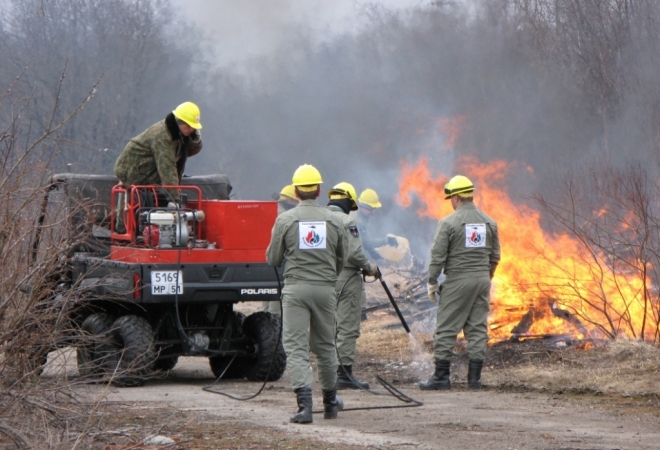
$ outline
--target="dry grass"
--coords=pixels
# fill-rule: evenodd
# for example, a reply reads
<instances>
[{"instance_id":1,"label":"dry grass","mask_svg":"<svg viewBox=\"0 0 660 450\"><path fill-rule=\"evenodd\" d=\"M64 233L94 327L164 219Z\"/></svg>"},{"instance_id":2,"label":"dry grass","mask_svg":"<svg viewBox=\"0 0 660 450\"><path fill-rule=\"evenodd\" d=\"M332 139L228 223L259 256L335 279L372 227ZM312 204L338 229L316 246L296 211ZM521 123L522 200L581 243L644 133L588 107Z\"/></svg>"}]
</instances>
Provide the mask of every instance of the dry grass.
<instances>
[{"instance_id":1,"label":"dry grass","mask_svg":"<svg viewBox=\"0 0 660 450\"><path fill-rule=\"evenodd\" d=\"M586 350L577 349L547 350L542 357L525 359L521 348L521 363L498 369L485 371L484 378L486 382L495 386L506 386L553 391L583 391L605 394L632 396L659 395L660 388L656 380L660 374L660 350L655 346L641 342L618 340L604 347L594 348Z\"/></svg>"},{"instance_id":2,"label":"dry grass","mask_svg":"<svg viewBox=\"0 0 660 450\"><path fill-rule=\"evenodd\" d=\"M587 348L582 347L558 349L550 347L539 340L499 343L490 347L482 380L490 388L539 390L554 392L588 392L618 396L660 396L660 349L656 346L640 341L621 339L604 345ZM414 340L421 344L416 351L403 329L388 329L383 327L394 322L391 315L384 314L379 317L375 315L362 325L362 335L358 342L356 365L359 369L374 372L386 370L400 382L414 382L432 372L432 334L413 334ZM456 349L456 355L452 360L452 376L460 380L466 373L467 358L463 341L458 341Z\"/></svg>"}]
</instances>

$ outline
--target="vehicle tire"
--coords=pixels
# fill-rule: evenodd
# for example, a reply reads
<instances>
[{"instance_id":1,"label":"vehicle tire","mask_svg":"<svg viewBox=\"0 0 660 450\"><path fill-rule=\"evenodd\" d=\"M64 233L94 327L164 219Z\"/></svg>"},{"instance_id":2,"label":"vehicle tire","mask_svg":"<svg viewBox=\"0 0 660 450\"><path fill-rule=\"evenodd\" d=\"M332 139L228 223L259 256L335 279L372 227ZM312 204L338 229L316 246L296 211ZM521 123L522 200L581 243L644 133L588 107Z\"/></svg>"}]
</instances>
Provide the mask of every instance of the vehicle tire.
<instances>
[{"instance_id":1,"label":"vehicle tire","mask_svg":"<svg viewBox=\"0 0 660 450\"><path fill-rule=\"evenodd\" d=\"M165 371L172 370L176 365L178 361L178 356L171 357L163 358L155 360L153 367L155 371Z\"/></svg>"},{"instance_id":2,"label":"vehicle tire","mask_svg":"<svg viewBox=\"0 0 660 450\"><path fill-rule=\"evenodd\" d=\"M223 380L236 379L240 379L244 378L244 371L242 365L242 358L235 358L222 377ZM232 358L232 356L214 356L209 358L210 367L215 377L219 378L226 366ZM234 331L233 336L243 336L243 331L242 327L246 317L243 313L234 310Z\"/></svg>"},{"instance_id":3,"label":"vehicle tire","mask_svg":"<svg viewBox=\"0 0 660 450\"><path fill-rule=\"evenodd\" d=\"M242 364L245 377L251 381L275 381L280 379L284 372L286 365L286 355L280 337L281 325L281 321L279 317L267 312L255 312L246 318L243 325L243 331L245 335L253 340L256 353L254 358L244 359Z\"/></svg>"},{"instance_id":4,"label":"vehicle tire","mask_svg":"<svg viewBox=\"0 0 660 450\"><path fill-rule=\"evenodd\" d=\"M114 385L125 387L142 386L153 371L153 367L156 355L153 349L153 334L152 327L146 319L135 315L126 315L117 319L108 332L109 340L106 352L107 356L106 369L111 377Z\"/></svg>"},{"instance_id":5,"label":"vehicle tire","mask_svg":"<svg viewBox=\"0 0 660 450\"><path fill-rule=\"evenodd\" d=\"M100 339L111 327L114 321L113 317L106 313L95 313L88 316L83 322L80 328L80 340L78 343L76 351L77 355L77 363L79 374L84 377L97 376L102 375L104 363L99 352Z\"/></svg>"}]
</instances>

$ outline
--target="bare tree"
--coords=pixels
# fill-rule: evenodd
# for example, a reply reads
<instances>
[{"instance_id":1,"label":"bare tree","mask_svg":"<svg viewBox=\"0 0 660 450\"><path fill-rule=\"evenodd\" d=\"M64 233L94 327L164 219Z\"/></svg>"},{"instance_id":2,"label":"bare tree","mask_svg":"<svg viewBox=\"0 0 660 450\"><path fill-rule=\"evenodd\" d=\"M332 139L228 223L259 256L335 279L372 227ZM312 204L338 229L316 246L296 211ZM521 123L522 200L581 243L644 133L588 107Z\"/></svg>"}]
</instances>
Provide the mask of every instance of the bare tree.
<instances>
[{"instance_id":1,"label":"bare tree","mask_svg":"<svg viewBox=\"0 0 660 450\"><path fill-rule=\"evenodd\" d=\"M38 0L10 1L11 6L0 18L0 53L3 63L0 73L0 85L7 85L16 73L25 72L13 90L26 98L30 98L35 107L24 112L25 118L44 128L55 91L60 93L58 101L63 110L55 112L55 120L63 120L62 111L74 109L77 104L85 100L78 88L92 85L99 78L103 78L94 103L86 105L84 113L74 122L68 123L58 131L58 164L81 162L77 167L80 172L110 172L117 156L129 139L166 114L177 104L187 99L194 84L189 72L193 53L187 50L187 41L167 2L152 0L66 0L54 2ZM58 89L55 80L64 64L68 67L66 77Z\"/></svg>"},{"instance_id":2,"label":"bare tree","mask_svg":"<svg viewBox=\"0 0 660 450\"><path fill-rule=\"evenodd\" d=\"M61 111L58 99L61 95L57 89L43 129L26 120L35 106L30 97L22 98L9 87L0 96L0 115L3 119L0 131L0 386L0 441L21 448L90 448L92 441L103 435L103 430L97 426L102 397L81 399L75 392L76 383L85 382L84 377L74 381L65 376L39 377L49 352L64 345L75 344L77 331L71 321L81 294L80 290L67 286L69 253L85 236L65 233L73 216L85 205L67 205L54 203L48 212L52 220L39 226L38 222L52 169L51 164L61 141L58 134L63 127L74 121L93 98L94 85L90 90L84 101L70 111ZM42 244L37 253L33 253L34 236L37 229L42 233ZM60 76L60 87L64 77Z\"/></svg>"},{"instance_id":3,"label":"bare tree","mask_svg":"<svg viewBox=\"0 0 660 450\"><path fill-rule=\"evenodd\" d=\"M537 286L541 292L558 300L562 306L612 339L621 335L656 342L660 341L660 254L658 250L660 244L658 192L657 187L650 179L645 166L631 165L625 169L617 169L605 164L600 164L585 171L566 177L562 186L563 198L559 201L551 201L539 194L535 199L557 228L568 232L578 244L572 265L548 259L549 264L564 275L552 285L545 281Z\"/></svg>"}]
</instances>

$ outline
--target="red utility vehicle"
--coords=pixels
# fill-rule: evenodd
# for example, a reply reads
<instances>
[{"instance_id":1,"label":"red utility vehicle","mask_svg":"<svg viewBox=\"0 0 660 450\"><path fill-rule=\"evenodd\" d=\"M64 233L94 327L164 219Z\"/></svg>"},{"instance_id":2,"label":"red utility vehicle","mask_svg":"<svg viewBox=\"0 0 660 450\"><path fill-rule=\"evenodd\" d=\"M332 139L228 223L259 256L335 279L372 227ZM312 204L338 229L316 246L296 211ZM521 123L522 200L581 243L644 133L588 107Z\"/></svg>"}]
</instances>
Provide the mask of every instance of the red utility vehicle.
<instances>
[{"instance_id":1,"label":"red utility vehicle","mask_svg":"<svg viewBox=\"0 0 660 450\"><path fill-rule=\"evenodd\" d=\"M39 233L54 208L61 215L63 207L52 208L54 204L65 205L71 233L81 237L69 253L69 272L60 289L76 289L83 302L75 311L74 321L85 339L78 339L77 355L80 375L110 377L117 386L141 385L156 370L172 369L181 355L208 357L213 374L227 378L246 378L253 381L276 380L283 375L286 359L279 335L281 329L279 316L259 311L246 317L233 309L236 303L279 299L279 272L265 263L265 253L277 212L277 202L228 200L231 187L225 175L185 177L180 186L121 186L112 176L61 174L53 177L45 198L32 257L37 258L41 237ZM164 188L181 194L176 207L163 206ZM52 203L54 192L64 196L58 202Z\"/></svg>"}]
</instances>

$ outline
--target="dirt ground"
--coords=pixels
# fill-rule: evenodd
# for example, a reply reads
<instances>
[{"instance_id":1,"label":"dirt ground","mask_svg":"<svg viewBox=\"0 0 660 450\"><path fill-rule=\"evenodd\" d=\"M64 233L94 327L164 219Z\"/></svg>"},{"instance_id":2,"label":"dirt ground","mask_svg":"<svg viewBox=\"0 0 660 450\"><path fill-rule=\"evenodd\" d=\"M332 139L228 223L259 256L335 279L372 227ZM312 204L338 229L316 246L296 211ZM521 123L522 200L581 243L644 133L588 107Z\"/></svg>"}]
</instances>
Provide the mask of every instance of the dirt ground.
<instances>
[{"instance_id":1,"label":"dirt ground","mask_svg":"<svg viewBox=\"0 0 660 450\"><path fill-rule=\"evenodd\" d=\"M173 370L139 388L119 388L102 384L89 384L77 389L83 398L92 399L103 397L98 414L99 428L98 448L110 450L132 448L175 448L198 449L246 448L299 449L307 448L444 449L660 449L660 387L657 381L660 368L660 351L651 345L630 343L594 347L577 345L568 348L556 349L539 340L495 343L489 349L488 361L483 373L485 389L470 392L465 385L467 359L460 346L452 364L452 390L443 392L420 391L416 384L431 374L431 335L422 333L406 334L402 328L388 327L397 318L383 311L364 322L354 372L372 385L371 392L340 390L346 407L337 420L324 420L321 414L315 414L313 425L290 424L287 419L297 409L286 371L281 381L267 383L261 393L252 400L240 401L202 389L215 382L206 358L184 357ZM76 379L75 352L69 351L50 355L44 377L65 375ZM242 398L253 396L263 384L244 381L221 381L209 389ZM388 394L375 378L378 374L406 395L424 404L405 403ZM173 439L169 444L137 445L151 434ZM316 380L313 386L315 409L321 408L320 388Z\"/></svg>"}]
</instances>

